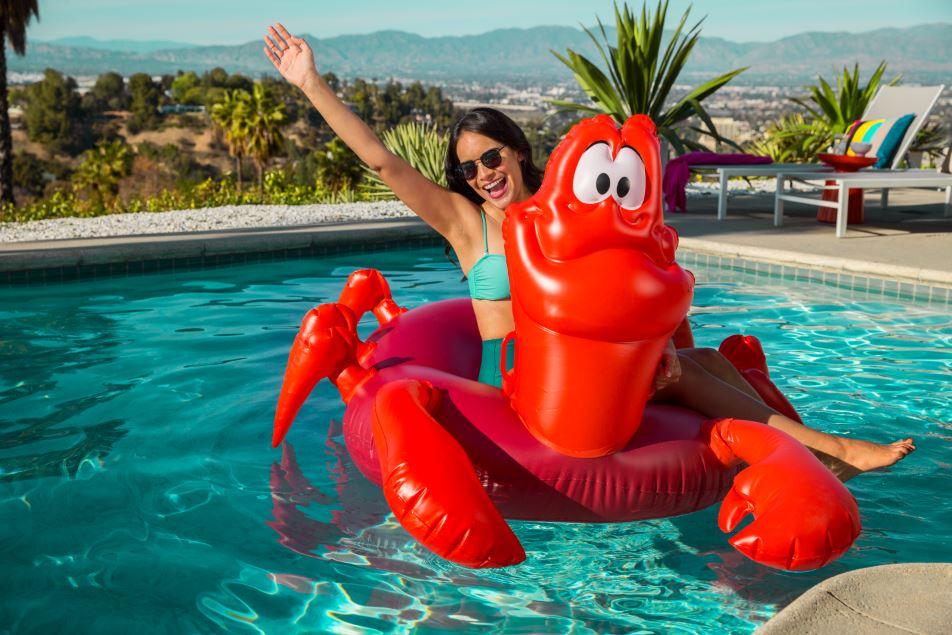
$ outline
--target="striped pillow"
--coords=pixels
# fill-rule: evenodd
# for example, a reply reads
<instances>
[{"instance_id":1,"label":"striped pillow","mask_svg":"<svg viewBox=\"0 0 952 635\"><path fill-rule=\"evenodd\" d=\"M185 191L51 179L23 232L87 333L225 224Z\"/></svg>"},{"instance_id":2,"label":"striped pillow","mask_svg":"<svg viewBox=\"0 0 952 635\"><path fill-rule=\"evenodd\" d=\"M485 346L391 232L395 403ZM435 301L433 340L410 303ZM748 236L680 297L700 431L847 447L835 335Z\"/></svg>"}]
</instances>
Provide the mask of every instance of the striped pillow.
<instances>
[{"instance_id":1,"label":"striped pillow","mask_svg":"<svg viewBox=\"0 0 952 635\"><path fill-rule=\"evenodd\" d=\"M846 133L847 145L847 156L857 156L851 148L851 144L859 142L871 144L871 149L866 156L876 156L878 160L873 168L887 168L892 162L894 155L914 118L915 114L907 114L895 119L885 119L857 120Z\"/></svg>"}]
</instances>

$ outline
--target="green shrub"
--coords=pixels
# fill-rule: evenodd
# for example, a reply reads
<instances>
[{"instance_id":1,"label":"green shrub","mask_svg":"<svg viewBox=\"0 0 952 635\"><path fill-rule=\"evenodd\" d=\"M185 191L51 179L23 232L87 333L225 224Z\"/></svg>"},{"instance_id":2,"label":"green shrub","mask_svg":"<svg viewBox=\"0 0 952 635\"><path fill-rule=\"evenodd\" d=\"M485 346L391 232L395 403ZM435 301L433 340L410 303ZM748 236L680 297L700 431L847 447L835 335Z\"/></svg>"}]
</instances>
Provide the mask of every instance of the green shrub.
<instances>
[{"instance_id":1,"label":"green shrub","mask_svg":"<svg viewBox=\"0 0 952 635\"><path fill-rule=\"evenodd\" d=\"M79 196L84 191L78 188L58 190L48 197L19 207L7 205L0 207L0 221L17 222L66 217L87 217L126 212L157 212L181 209L191 209L237 205L275 205L338 204L369 200L364 193L349 187L331 189L295 184L285 171L277 170L265 173L263 192L239 190L234 182L226 179L216 180L209 178L197 183L184 183L149 197L109 197Z\"/></svg>"},{"instance_id":2,"label":"green shrub","mask_svg":"<svg viewBox=\"0 0 952 635\"><path fill-rule=\"evenodd\" d=\"M323 148L315 152L316 170L318 187L331 191L354 189L363 176L363 165L360 160L337 136L325 144Z\"/></svg>"},{"instance_id":3,"label":"green shrub","mask_svg":"<svg viewBox=\"0 0 952 635\"><path fill-rule=\"evenodd\" d=\"M796 113L782 116L778 121L768 124L764 138L747 145L745 150L754 154L769 156L777 163L787 162L794 163L814 161L817 153L825 150L833 142L834 134L824 122L808 119L801 114Z\"/></svg>"}]
</instances>

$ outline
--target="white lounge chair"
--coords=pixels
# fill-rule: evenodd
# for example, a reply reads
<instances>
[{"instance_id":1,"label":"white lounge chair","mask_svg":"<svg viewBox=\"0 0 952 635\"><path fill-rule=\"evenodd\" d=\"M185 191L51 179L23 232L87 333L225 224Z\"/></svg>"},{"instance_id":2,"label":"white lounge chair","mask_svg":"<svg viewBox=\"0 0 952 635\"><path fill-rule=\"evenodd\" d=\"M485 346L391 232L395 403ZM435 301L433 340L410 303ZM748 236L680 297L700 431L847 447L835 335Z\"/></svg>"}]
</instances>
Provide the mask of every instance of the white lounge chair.
<instances>
[{"instance_id":1,"label":"white lounge chair","mask_svg":"<svg viewBox=\"0 0 952 635\"><path fill-rule=\"evenodd\" d=\"M784 201L815 205L836 209L836 235L839 239L845 236L848 216L847 210L850 189L882 189L884 193L893 188L914 188L945 189L945 216L952 215L952 175L932 170L883 170L823 173L793 171L776 175L777 187L775 195L774 226L781 226L783 221ZM835 202L807 197L801 192L786 189L788 183L797 182L816 185L825 190L837 190L839 199ZM829 182L835 183L832 185L823 184Z\"/></svg>"},{"instance_id":2,"label":"white lounge chair","mask_svg":"<svg viewBox=\"0 0 952 635\"><path fill-rule=\"evenodd\" d=\"M938 100L945 85L937 86L881 86L867 107L862 119L893 119L913 112L916 116L906 131L901 143L897 149L888 170L877 170L881 172L898 169L915 137L927 119ZM720 183L717 219L722 220L726 218L727 208L728 178L736 176L752 177L757 176L775 177L785 173L832 173L833 169L820 163L800 164L787 164L736 165L725 166L713 165L691 165L691 170L714 171L718 174ZM885 208L888 204L888 187L874 187L870 189L882 189L881 205Z\"/></svg>"}]
</instances>

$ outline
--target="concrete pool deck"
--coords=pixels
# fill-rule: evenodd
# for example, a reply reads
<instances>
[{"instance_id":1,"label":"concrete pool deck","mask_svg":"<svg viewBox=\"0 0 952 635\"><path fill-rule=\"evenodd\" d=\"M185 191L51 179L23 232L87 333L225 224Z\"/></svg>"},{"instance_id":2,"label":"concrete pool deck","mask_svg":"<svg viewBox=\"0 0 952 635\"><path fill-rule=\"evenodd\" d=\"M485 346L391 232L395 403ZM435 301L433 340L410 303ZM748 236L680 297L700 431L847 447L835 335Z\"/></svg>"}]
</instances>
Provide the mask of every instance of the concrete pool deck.
<instances>
[{"instance_id":1,"label":"concrete pool deck","mask_svg":"<svg viewBox=\"0 0 952 635\"><path fill-rule=\"evenodd\" d=\"M730 198L727 219L718 223L715 218L716 198L690 198L688 214L666 214L666 221L680 232L682 249L698 253L849 274L858 274L922 285L952 289L952 217L944 216L943 193L902 189L892 194L890 209L880 210L877 197L867 197L867 224L850 227L846 238L836 239L832 226L815 222L815 208L790 204L783 228L772 226L772 194L735 195ZM6 281L14 280L12 273L64 268L171 259L200 259L231 254L307 249L319 250L328 246L380 244L407 239L438 238L434 232L414 217L290 226L260 227L167 233L10 242L0 244L0 274L7 273Z\"/></svg>"},{"instance_id":2,"label":"concrete pool deck","mask_svg":"<svg viewBox=\"0 0 952 635\"><path fill-rule=\"evenodd\" d=\"M779 612L757 631L758 635L858 634L925 633L932 634L948 633L952 618L952 564L940 563L912 563L877 566L851 571L830 578L813 587Z\"/></svg>"},{"instance_id":3,"label":"concrete pool deck","mask_svg":"<svg viewBox=\"0 0 952 635\"><path fill-rule=\"evenodd\" d=\"M817 207L792 204L786 206L783 227L773 227L773 194L734 195L729 200L727 218L719 223L716 219L716 197L688 199L688 213L666 214L666 223L678 229L682 248L724 255L737 255L748 259L857 273L952 287L952 216L945 216L944 192L897 190L890 193L890 205L886 210L879 209L879 194L866 196L866 223L849 226L846 237L837 240L832 225L815 221Z\"/></svg>"}]
</instances>

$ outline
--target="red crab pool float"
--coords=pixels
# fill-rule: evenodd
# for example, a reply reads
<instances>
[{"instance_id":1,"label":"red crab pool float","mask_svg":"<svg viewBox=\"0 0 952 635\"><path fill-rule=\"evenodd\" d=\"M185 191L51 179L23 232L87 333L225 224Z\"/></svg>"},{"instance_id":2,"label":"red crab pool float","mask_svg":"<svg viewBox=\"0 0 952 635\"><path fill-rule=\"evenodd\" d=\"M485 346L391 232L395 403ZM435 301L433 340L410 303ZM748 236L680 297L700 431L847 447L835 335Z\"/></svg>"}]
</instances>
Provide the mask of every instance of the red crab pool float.
<instances>
[{"instance_id":1,"label":"red crab pool float","mask_svg":"<svg viewBox=\"0 0 952 635\"><path fill-rule=\"evenodd\" d=\"M382 275L372 269L353 272L337 303L324 304L307 313L292 348L275 419L273 443L278 446L314 385L324 377L335 383L346 405L343 423L346 446L360 471L380 487L401 526L429 549L447 559L470 567L496 567L521 563L526 553L503 518L585 522L624 522L684 514L722 501L718 522L722 531L731 533L748 513L755 519L729 541L751 559L773 567L797 570L818 568L845 553L861 530L856 502L845 487L798 441L767 425L727 418L711 420L685 408L648 403L654 373L664 346L683 323L692 298L694 278L674 261L678 235L662 221L658 138L651 120L637 114L620 127L604 115L577 123L552 154L542 186L531 199L508 207L503 228L516 327L503 344L517 346L513 370L504 370L503 391L476 381L482 344L469 299L434 302L408 311L396 304ZM770 405L796 418L796 414L771 382L757 340L733 335L721 347ZM357 338L356 322L371 310L381 325L365 342Z\"/></svg>"}]
</instances>

